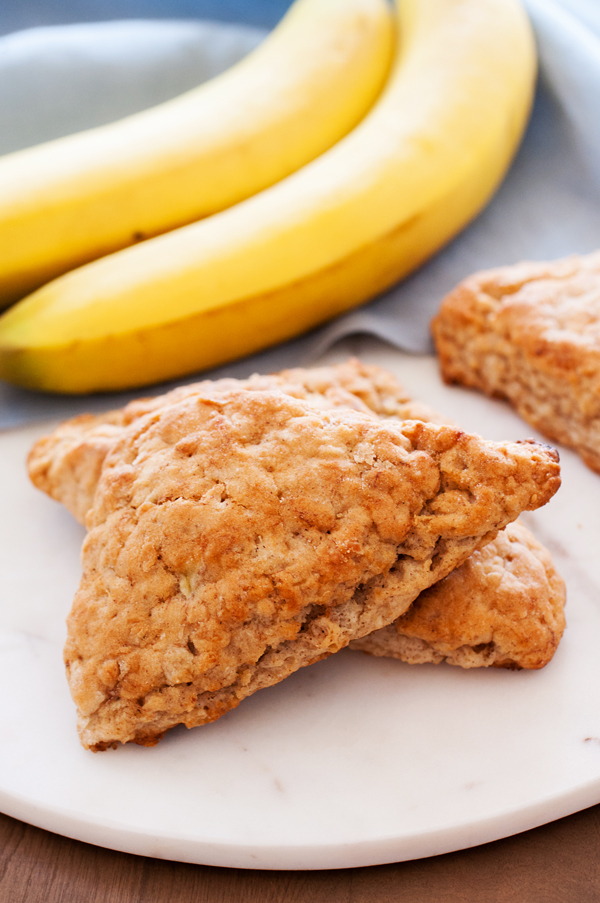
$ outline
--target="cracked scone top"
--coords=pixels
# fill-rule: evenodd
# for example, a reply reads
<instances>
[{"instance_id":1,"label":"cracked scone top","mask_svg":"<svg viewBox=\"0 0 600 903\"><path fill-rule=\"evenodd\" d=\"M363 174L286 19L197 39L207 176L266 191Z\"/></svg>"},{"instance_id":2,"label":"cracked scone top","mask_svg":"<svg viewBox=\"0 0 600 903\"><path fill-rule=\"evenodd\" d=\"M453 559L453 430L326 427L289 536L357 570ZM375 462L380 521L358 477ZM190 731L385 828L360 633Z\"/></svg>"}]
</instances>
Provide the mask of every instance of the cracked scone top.
<instances>
[{"instance_id":1,"label":"cracked scone top","mask_svg":"<svg viewBox=\"0 0 600 903\"><path fill-rule=\"evenodd\" d=\"M124 430L138 418L194 395L243 389L250 391L279 391L296 398L308 401L317 408L347 407L383 417L448 422L445 418L410 397L392 374L379 367L364 364L355 358L342 364L309 368L296 368L269 375L255 374L244 380L225 378L214 381L209 380L178 387L160 396L138 399L120 408L100 415L84 414L61 423L53 433L38 440L33 447L28 458L29 477L37 487L64 505L82 524L91 505L105 457L118 441Z\"/></svg>"},{"instance_id":2,"label":"cracked scone top","mask_svg":"<svg viewBox=\"0 0 600 903\"><path fill-rule=\"evenodd\" d=\"M214 720L250 694L331 653L400 616L423 588L440 579L523 511L546 503L560 485L556 452L534 443L491 443L453 428L412 421L390 426L358 411L319 411L306 402L275 393L238 391L191 396L135 420L108 454L88 520L89 532L83 547L83 577L69 617L65 658L71 691L79 711L79 732L84 747L101 750L120 741L151 745L175 724L197 725Z\"/></svg>"}]
</instances>

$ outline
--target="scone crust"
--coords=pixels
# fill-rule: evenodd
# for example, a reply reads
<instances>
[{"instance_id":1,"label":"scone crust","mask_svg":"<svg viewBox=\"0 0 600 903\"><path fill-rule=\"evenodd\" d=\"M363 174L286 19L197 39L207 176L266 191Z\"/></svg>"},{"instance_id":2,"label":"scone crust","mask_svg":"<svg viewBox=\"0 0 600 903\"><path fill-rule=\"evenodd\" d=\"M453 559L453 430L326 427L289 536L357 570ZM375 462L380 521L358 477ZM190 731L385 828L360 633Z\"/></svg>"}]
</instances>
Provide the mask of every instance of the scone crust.
<instances>
[{"instance_id":1,"label":"scone crust","mask_svg":"<svg viewBox=\"0 0 600 903\"><path fill-rule=\"evenodd\" d=\"M473 553L465 563L419 596L407 612L392 624L350 644L351 648L379 656L393 657L412 664L445 662L465 668L494 666L508 668L540 669L552 659L565 628L565 585L555 568L550 554L523 525L517 522L510 525L485 547Z\"/></svg>"},{"instance_id":2,"label":"scone crust","mask_svg":"<svg viewBox=\"0 0 600 903\"><path fill-rule=\"evenodd\" d=\"M185 399L210 392L243 389L251 391L280 391L292 397L308 401L320 410L342 407L385 418L400 420L411 419L442 423L451 422L427 406L410 398L391 373L379 367L366 365L355 358L342 364L324 367L287 369L277 374L263 375L256 374L244 380L225 378L214 381L207 380L179 387L160 396L138 399L121 408L99 415L84 414L63 422L52 434L42 437L32 448L28 458L28 472L34 485L62 504L82 523L91 507L105 458L129 426L140 418Z\"/></svg>"},{"instance_id":3,"label":"scone crust","mask_svg":"<svg viewBox=\"0 0 600 903\"><path fill-rule=\"evenodd\" d=\"M387 425L359 411L319 411L307 403L278 393L237 391L191 395L135 420L106 458L88 521L89 533L83 547L83 578L69 618L65 660L83 745L94 750L129 740L151 746L174 724L198 725L215 719L258 688L269 685L399 617L422 590L447 574L524 510L541 506L555 493L560 481L556 452L533 443L491 443L453 428L412 421Z\"/></svg>"},{"instance_id":4,"label":"scone crust","mask_svg":"<svg viewBox=\"0 0 600 903\"><path fill-rule=\"evenodd\" d=\"M521 416L551 439L576 449L589 467L600 473L600 251L586 256L574 256L551 263L523 263L475 274L461 283L444 300L431 325L444 379L479 389L490 395L506 398L513 404Z\"/></svg>"}]
</instances>

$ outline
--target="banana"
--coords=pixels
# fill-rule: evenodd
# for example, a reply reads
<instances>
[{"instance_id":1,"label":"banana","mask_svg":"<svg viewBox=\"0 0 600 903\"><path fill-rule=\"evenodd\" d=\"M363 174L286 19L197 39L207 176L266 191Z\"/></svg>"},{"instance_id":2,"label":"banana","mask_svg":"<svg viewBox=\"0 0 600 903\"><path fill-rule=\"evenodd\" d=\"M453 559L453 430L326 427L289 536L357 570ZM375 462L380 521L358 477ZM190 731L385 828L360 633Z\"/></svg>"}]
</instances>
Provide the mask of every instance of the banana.
<instances>
[{"instance_id":1,"label":"banana","mask_svg":"<svg viewBox=\"0 0 600 903\"><path fill-rule=\"evenodd\" d=\"M70 269L141 240L197 220L236 203L273 184L325 151L355 126L372 105L383 86L392 61L394 30L392 14L386 0L297 0L282 22L252 54L224 74L173 100L113 124L63 138L0 158L0 309Z\"/></svg>"},{"instance_id":2,"label":"banana","mask_svg":"<svg viewBox=\"0 0 600 903\"><path fill-rule=\"evenodd\" d=\"M382 97L355 130L314 161L272 187L212 217L89 264L48 284L0 317L0 376L10 381L42 390L76 393L140 386L220 364L296 335L379 293L415 268L460 230L482 207L500 182L518 143L528 116L535 78L535 51L529 24L518 0L402 0L398 14L402 45Z\"/></svg>"}]
</instances>

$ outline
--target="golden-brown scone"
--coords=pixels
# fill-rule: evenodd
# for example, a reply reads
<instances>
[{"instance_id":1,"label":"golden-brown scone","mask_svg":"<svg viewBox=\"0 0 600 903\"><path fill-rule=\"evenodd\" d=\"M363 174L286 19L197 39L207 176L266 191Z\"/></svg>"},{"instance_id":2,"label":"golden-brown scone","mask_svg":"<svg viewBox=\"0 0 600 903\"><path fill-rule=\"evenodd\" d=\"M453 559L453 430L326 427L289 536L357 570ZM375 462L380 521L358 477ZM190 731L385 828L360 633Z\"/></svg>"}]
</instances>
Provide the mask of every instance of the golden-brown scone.
<instances>
[{"instance_id":1,"label":"golden-brown scone","mask_svg":"<svg viewBox=\"0 0 600 903\"><path fill-rule=\"evenodd\" d=\"M550 554L523 525L514 522L483 548L473 553L466 562L442 580L420 594L406 613L391 624L351 643L350 648L381 656L393 657L412 664L445 662L465 668L494 666L498 667L536 669L544 667L552 658L564 631L565 584L556 571Z\"/></svg>"},{"instance_id":2,"label":"golden-brown scone","mask_svg":"<svg viewBox=\"0 0 600 903\"><path fill-rule=\"evenodd\" d=\"M190 727L215 720L256 690L274 683L399 617L422 590L446 575L525 510L545 505L560 484L557 452L534 443L492 443L454 428L413 421L388 423L350 409L319 411L309 403L276 392L218 391L189 395L132 421L106 457L88 520L89 532L83 547L83 577L69 617L65 659L71 692L78 708L80 737L85 748L104 749L120 741L152 745L172 726L182 723Z\"/></svg>"},{"instance_id":3,"label":"golden-brown scone","mask_svg":"<svg viewBox=\"0 0 600 903\"><path fill-rule=\"evenodd\" d=\"M243 388L254 391L279 390L293 397L306 400L321 409L344 407L395 419L413 419L444 423L450 422L426 406L410 398L391 373L376 366L365 365L355 359L340 365L307 369L298 368L271 375L254 375L245 381L228 378L215 381L206 381L177 388L161 396L137 400L119 409L100 415L85 414L64 422L51 434L40 439L31 450L28 460L29 476L37 487L64 505L82 524L91 505L105 457L118 440L125 428L138 418L188 397L208 391L225 391Z\"/></svg>"},{"instance_id":4,"label":"golden-brown scone","mask_svg":"<svg viewBox=\"0 0 600 903\"><path fill-rule=\"evenodd\" d=\"M509 400L523 418L553 440L576 449L589 467L600 473L600 251L586 256L575 256L549 263L523 263L475 274L458 285L444 300L432 328L444 378Z\"/></svg>"},{"instance_id":5,"label":"golden-brown scone","mask_svg":"<svg viewBox=\"0 0 600 903\"><path fill-rule=\"evenodd\" d=\"M290 370L271 376L254 376L244 381L229 379L184 387L157 398L136 401L124 408L101 416L83 415L60 425L54 434L39 441L30 455L30 465L36 474L36 482L60 500L82 521L91 504L104 458L126 427L136 418L203 389L227 389L244 387L259 390L272 388L309 401L321 409L341 406L374 413L385 418L426 420L441 423L450 422L432 410L410 399L393 375L379 367L365 365L355 359L337 366ZM454 638L449 660L468 667L492 664L501 657L498 643L473 653L472 646L483 644L481 640L473 640L481 626L478 609L471 602L474 594L492 592L497 584L496 571L489 572L492 585L482 588L484 573L479 566L463 565L459 572L462 591L451 596L453 630L459 622L463 627ZM377 647L379 654L389 654L411 662L442 661L447 650L449 622L443 617L436 623L437 637L431 634L431 622L423 623L423 638L420 634L422 620L416 613L422 609L420 600L402 620L410 617L410 637L390 628L379 631L373 643L367 638L357 642L357 648ZM550 640L547 645L545 658L541 651L548 610L555 610L556 637L561 638L563 619L564 591L559 576L532 585L529 599L531 623L517 663L520 667L542 667L531 663L550 660L554 648ZM544 561L547 573L551 574L552 564L550 556L522 526L509 530L510 543L499 537L494 546L495 562L500 567L497 556L510 555L510 560L531 561L531 576L537 574L536 560ZM519 628L519 623L513 624L506 604L500 612L492 605L487 608L487 627L493 634L498 626L504 635ZM442 612L445 605L445 593L451 593L458 580L449 578L438 585L436 595ZM504 589L508 580L513 588L517 585L508 577L500 582ZM521 542L516 537L519 532L528 538ZM481 562L481 553L475 553L475 562ZM521 618L516 609L513 616Z\"/></svg>"}]
</instances>

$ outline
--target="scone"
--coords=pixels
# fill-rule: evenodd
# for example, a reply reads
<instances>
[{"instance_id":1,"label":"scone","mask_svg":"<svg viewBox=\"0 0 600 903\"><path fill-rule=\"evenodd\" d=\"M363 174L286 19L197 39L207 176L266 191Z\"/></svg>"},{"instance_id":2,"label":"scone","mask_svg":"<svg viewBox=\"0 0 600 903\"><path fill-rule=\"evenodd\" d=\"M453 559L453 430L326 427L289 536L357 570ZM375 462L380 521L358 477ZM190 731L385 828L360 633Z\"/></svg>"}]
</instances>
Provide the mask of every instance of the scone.
<instances>
[{"instance_id":1,"label":"scone","mask_svg":"<svg viewBox=\"0 0 600 903\"><path fill-rule=\"evenodd\" d=\"M544 667L552 658L564 631L565 584L555 569L550 554L522 524L512 523L491 542L471 555L466 562L442 580L420 594L406 613L391 624L351 643L350 648L380 656L393 657L412 664L445 662L465 668L486 667L537 669Z\"/></svg>"},{"instance_id":2,"label":"scone","mask_svg":"<svg viewBox=\"0 0 600 903\"><path fill-rule=\"evenodd\" d=\"M84 414L64 422L51 434L42 438L33 446L28 459L28 469L31 480L40 489L64 505L82 524L92 503L104 459L127 427L140 417L189 397L209 391L225 391L243 388L252 391L274 390L307 401L322 410L343 407L397 420L412 419L441 423L451 422L426 406L410 398L392 374L380 367L365 365L354 358L338 366L290 369L277 374L252 376L244 380L229 378L213 381L205 381L177 388L161 396L139 399L119 409L100 415Z\"/></svg>"},{"instance_id":3,"label":"scone","mask_svg":"<svg viewBox=\"0 0 600 903\"><path fill-rule=\"evenodd\" d=\"M575 256L549 263L523 263L475 274L458 285L444 300L431 326L444 379L479 389L488 394L508 399L523 418L551 439L576 449L589 467L600 473L600 251L586 256Z\"/></svg>"},{"instance_id":4,"label":"scone","mask_svg":"<svg viewBox=\"0 0 600 903\"><path fill-rule=\"evenodd\" d=\"M320 411L308 402L279 393L239 390L190 394L133 420L108 453L87 519L89 531L82 550L83 576L69 617L65 659L70 688L78 709L80 738L85 747L100 750L122 741L151 745L177 723L191 727L215 720L256 690L274 683L400 617L421 591L445 576L522 512L546 504L561 482L556 451L533 443L492 443L450 427L414 421L388 423L349 409Z\"/></svg>"},{"instance_id":5,"label":"scone","mask_svg":"<svg viewBox=\"0 0 600 903\"><path fill-rule=\"evenodd\" d=\"M528 627L518 656L513 652L513 664L519 667L539 667L550 659L564 628L564 585L554 570L549 553L521 526L509 529L510 543L499 536L494 545L494 568L481 568L481 553L475 553L476 566L463 565L455 576L439 583L435 596L443 613L447 591L453 616L447 625L443 615L434 623L419 616L420 607L412 606L410 637L389 629L376 640L378 654L388 654L410 662L440 661L450 653L449 661L471 667L477 664L486 666L502 659L498 637L519 633L522 626L518 592L528 591ZM380 368L353 359L337 366L290 370L271 376L255 376L243 381L230 379L184 387L157 398L136 401L119 410L100 416L85 415L61 424L54 433L42 439L34 446L29 459L32 478L37 485L62 502L82 521L91 505L105 456L127 426L146 413L204 389L248 388L256 391L272 388L305 400L322 409L340 406L372 413L391 420L418 419L442 423L449 422L439 414L411 399L392 374ZM486 613L486 629L495 637L494 646L488 639L483 650L473 653L472 646L481 646L481 612L471 602L473 597L494 601L499 585L515 602L514 608L489 604ZM529 585L515 580L513 560L528 562ZM547 582L539 572L540 561L548 578ZM448 644L450 625L453 631L451 649ZM507 573L498 579L498 574L504 567ZM369 639L360 640L366 650ZM418 635L422 623L424 636ZM516 622L511 625L511 610ZM550 620L554 626L548 631Z\"/></svg>"}]
</instances>

